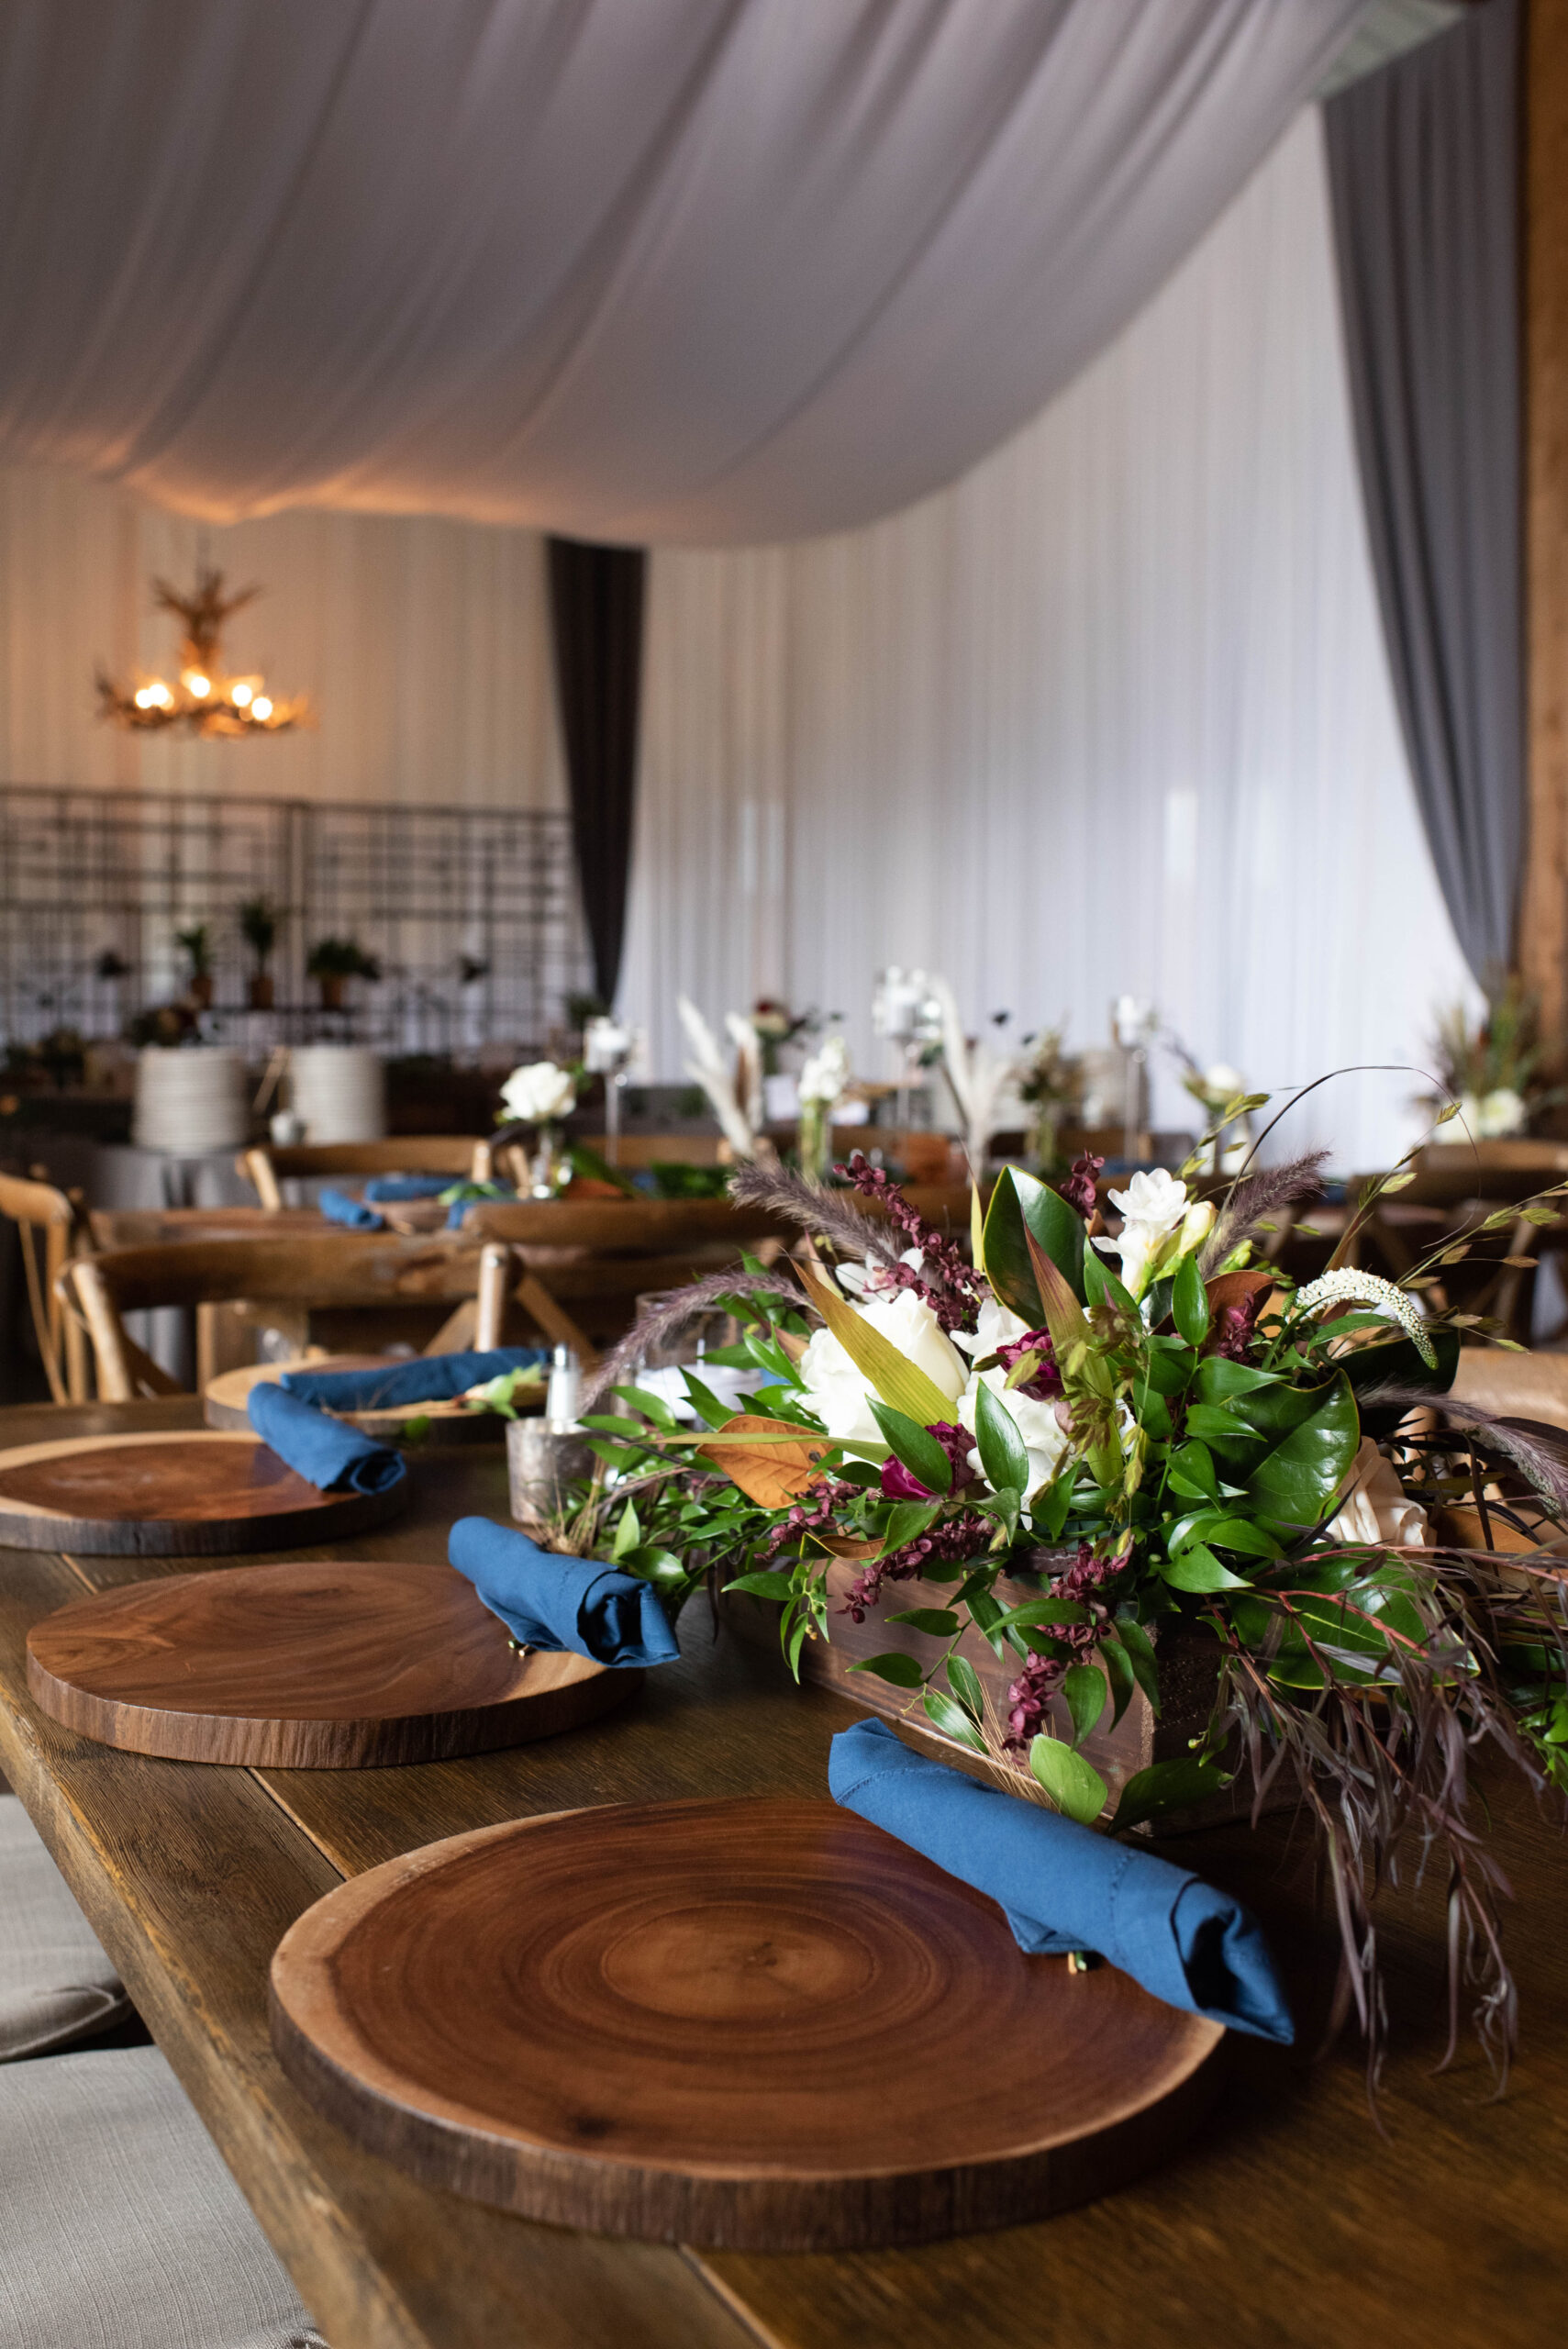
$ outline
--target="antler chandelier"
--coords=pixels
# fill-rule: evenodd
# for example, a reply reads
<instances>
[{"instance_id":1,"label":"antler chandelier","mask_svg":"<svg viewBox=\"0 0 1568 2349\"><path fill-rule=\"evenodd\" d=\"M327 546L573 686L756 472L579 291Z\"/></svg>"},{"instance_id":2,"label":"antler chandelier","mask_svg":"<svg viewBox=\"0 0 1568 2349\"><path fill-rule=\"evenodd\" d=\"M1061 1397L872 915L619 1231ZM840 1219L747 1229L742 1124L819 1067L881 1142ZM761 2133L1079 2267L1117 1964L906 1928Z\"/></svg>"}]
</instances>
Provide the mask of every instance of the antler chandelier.
<instances>
[{"instance_id":1,"label":"antler chandelier","mask_svg":"<svg viewBox=\"0 0 1568 2349\"><path fill-rule=\"evenodd\" d=\"M182 596L163 579L153 580L156 606L175 614L183 623L176 682L153 677L127 691L100 669L95 679L102 718L129 729L156 731L177 726L199 737L237 737L287 730L309 719L308 703L303 696L280 702L268 695L261 675L227 675L221 655L221 630L228 618L262 591L254 585L225 599L222 571L203 567L193 593Z\"/></svg>"}]
</instances>

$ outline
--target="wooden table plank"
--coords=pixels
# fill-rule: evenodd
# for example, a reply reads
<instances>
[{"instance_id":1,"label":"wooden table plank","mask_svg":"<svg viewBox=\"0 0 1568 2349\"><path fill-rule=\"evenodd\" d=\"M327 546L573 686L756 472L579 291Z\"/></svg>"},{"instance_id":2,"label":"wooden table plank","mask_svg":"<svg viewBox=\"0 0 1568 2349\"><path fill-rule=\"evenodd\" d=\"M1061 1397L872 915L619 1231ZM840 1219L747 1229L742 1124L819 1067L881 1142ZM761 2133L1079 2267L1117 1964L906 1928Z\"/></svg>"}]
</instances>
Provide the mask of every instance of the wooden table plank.
<instances>
[{"instance_id":1,"label":"wooden table plank","mask_svg":"<svg viewBox=\"0 0 1568 2349\"><path fill-rule=\"evenodd\" d=\"M1469 2054L1447 2078L1429 2077L1441 2036L1440 1886L1392 1903L1383 1927L1398 2030L1381 2138L1369 2121L1354 2040L1320 2065L1239 2040L1223 2106L1181 2162L1106 2200L1038 2226L901 2253L821 2256L670 2252L539 2228L418 2189L315 2120L283 2082L265 2043L261 1995L270 1940L324 1886L443 1834L542 1809L688 1794L821 1791L828 1738L856 1709L825 1689L794 1690L773 1656L712 1635L700 1599L683 1624L683 1658L605 1723L528 1749L425 1767L338 1774L220 1772L85 1748L34 1716L17 1676L24 1622L69 1594L182 1566L181 1562L29 1560L16 1553L0 1565L0 1746L169 2053L338 2349L360 2344L656 2343L693 2349L983 2349L1014 2339L1027 2349L1207 2349L1225 2338L1251 2349L1531 2349L1559 2331L1568 2263L1568 1941L1560 1931L1565 1866L1562 1838L1510 1785L1493 1787L1494 1830L1519 1898L1506 1923L1523 1998L1524 2054L1506 2103L1489 2104L1485 2069ZM1332 1941L1282 1860L1287 1821L1269 1820L1258 1835L1232 1826L1173 1845L1173 1854L1244 1893L1261 1911L1308 2006L1331 1975ZM329 1554L439 1557L450 1517L471 1508L505 1515L504 1464L474 1452L419 1458L410 1518ZM181 1405L131 1407L105 1424L168 1424ZM0 1419L0 1441L45 1433L37 1411Z\"/></svg>"},{"instance_id":2,"label":"wooden table plank","mask_svg":"<svg viewBox=\"0 0 1568 2349\"><path fill-rule=\"evenodd\" d=\"M267 1965L283 1930L340 1876L250 1772L147 1760L79 1740L35 1710L25 1690L25 1634L32 1620L83 1590L130 1578L152 1562L97 1559L70 1562L16 1552L0 1563L0 1765L20 1795L334 2349L490 2349L501 2342L568 2349L603 2340L635 2349L748 2349L757 2336L679 2251L537 2226L419 2187L321 2121L285 2082L272 2054L266 2012Z\"/></svg>"}]
</instances>

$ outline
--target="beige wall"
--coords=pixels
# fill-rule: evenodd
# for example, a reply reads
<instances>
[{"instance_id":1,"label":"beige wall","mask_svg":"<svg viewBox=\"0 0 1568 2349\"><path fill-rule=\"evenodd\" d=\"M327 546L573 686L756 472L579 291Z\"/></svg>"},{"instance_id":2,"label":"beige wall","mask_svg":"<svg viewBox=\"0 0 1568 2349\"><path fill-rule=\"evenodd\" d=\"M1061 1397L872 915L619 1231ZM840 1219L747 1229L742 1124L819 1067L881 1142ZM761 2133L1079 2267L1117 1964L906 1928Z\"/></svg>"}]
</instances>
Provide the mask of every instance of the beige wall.
<instances>
[{"instance_id":1,"label":"beige wall","mask_svg":"<svg viewBox=\"0 0 1568 2349\"><path fill-rule=\"evenodd\" d=\"M541 539L534 532L439 520L297 511L223 529L169 514L116 488L50 470L0 470L0 781L320 798L557 807L565 804L550 669ZM92 675L100 660L117 673L171 668L176 624L151 608L150 574L188 584L204 552L237 586L258 579L268 592L232 624L233 666L264 671L275 693L308 692L319 715L315 729L273 740L226 744L131 736L96 722Z\"/></svg>"}]
</instances>

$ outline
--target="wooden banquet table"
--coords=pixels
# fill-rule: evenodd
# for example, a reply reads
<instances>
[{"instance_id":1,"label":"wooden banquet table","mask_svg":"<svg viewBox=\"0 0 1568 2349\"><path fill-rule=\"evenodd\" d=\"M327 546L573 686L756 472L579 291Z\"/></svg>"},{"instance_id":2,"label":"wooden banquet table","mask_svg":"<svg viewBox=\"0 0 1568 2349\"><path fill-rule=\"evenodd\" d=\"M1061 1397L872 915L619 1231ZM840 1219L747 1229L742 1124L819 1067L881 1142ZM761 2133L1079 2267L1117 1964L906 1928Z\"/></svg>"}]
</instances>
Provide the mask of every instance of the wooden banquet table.
<instances>
[{"instance_id":1,"label":"wooden banquet table","mask_svg":"<svg viewBox=\"0 0 1568 2349\"><path fill-rule=\"evenodd\" d=\"M585 1805L704 1795L824 1792L828 1740L857 1709L823 1688L795 1689L773 1653L715 1636L700 1600L682 1621L683 1658L601 1722L520 1749L442 1764L344 1773L232 1769L143 1758L94 1744L41 1716L26 1693L25 1636L31 1622L82 1592L184 1569L180 1562L0 1552L0 1759L334 2349L1331 2349L1363 2343L1529 2349L1557 2335L1568 2290L1568 1859L1560 1836L1509 1786L1492 1786L1495 1830L1518 1898L1506 1925L1523 1997L1522 2054L1502 2103L1471 2047L1442 2078L1442 1887L1390 1901L1382 1933L1397 2028L1379 2133L1369 2118L1354 2036L1321 2065L1308 2060L1333 1955L1279 1819L1181 1838L1172 1854L1243 1893L1264 1916L1305 2024L1299 2055L1232 2038L1219 2106L1173 2163L1106 2199L1035 2225L899 2251L835 2254L727 2253L622 2241L530 2222L419 2186L320 2119L283 2076L268 2039L267 1965L287 1925L339 1881L440 1836L517 1816ZM399 1525L315 1555L440 1559L450 1520L473 1508L505 1517L505 1464L498 1454L457 1450L416 1457L413 1507ZM179 1400L0 1412L0 1444L68 1433L199 1426L199 1404Z\"/></svg>"}]
</instances>

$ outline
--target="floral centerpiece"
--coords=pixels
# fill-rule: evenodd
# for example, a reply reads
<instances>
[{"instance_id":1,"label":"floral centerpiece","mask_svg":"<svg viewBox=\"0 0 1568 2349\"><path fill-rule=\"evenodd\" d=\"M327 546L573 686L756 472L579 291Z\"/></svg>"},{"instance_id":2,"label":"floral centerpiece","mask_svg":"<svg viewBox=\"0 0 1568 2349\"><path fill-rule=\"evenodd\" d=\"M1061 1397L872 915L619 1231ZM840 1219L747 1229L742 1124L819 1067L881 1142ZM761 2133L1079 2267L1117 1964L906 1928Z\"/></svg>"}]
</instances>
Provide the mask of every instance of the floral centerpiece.
<instances>
[{"instance_id":1,"label":"floral centerpiece","mask_svg":"<svg viewBox=\"0 0 1568 2349\"><path fill-rule=\"evenodd\" d=\"M1516 974L1493 974L1487 985L1485 1014L1477 1023L1460 1003L1440 1015L1435 1041L1439 1074L1447 1095L1458 1101L1458 1119L1443 1138L1455 1143L1508 1138L1527 1133L1532 1119L1562 1101L1562 1089L1549 1090L1542 1084L1538 1001Z\"/></svg>"},{"instance_id":2,"label":"floral centerpiece","mask_svg":"<svg viewBox=\"0 0 1568 2349\"><path fill-rule=\"evenodd\" d=\"M1240 1777L1254 1796L1293 1773L1325 1846L1344 1937L1347 1987L1375 2052L1381 2011L1368 1892L1409 1848L1447 1856L1455 1966L1479 1982L1478 2027L1505 2057L1514 2017L1496 1908L1501 1886L1466 1797L1466 1755L1491 1744L1537 1786L1568 1787L1568 1613L1559 1565L1542 1547L1568 1515L1568 1446L1449 1397L1459 1333L1422 1309L1423 1263L1403 1286L1346 1268L1298 1287L1252 1254L1273 1209L1318 1192L1316 1159L1250 1173L1206 1198L1184 1174L1139 1174L1111 1197L1120 1230L1101 1227L1090 1160L1058 1189L1005 1170L964 1255L857 1155L843 1172L862 1197L815 1189L777 1166L739 1169L736 1197L794 1216L812 1242L810 1262L712 1277L661 1305L608 1359L585 1403L599 1467L573 1504L571 1546L615 1553L677 1600L703 1579L775 1602L790 1663L848 1618L900 1626L899 1642L859 1662L936 1732L975 1753L1015 1791L1113 1833L1190 1807ZM1208 1660L1211 1703L1189 1750L1112 1787L1084 1748L1137 1703L1159 1709L1169 1661L1198 1642ZM720 1301L741 1319L743 1340L717 1359L751 1371L757 1389L739 1413L688 1372L692 1427L629 1375L645 1349ZM1000 1705L962 1649L974 1634L1009 1674ZM1403 1165L1371 1190L1357 1214L1409 1177ZM1536 1224L1557 1219L1548 1196L1524 1210ZM1433 1253L1450 1262L1473 1235L1459 1234Z\"/></svg>"}]
</instances>

